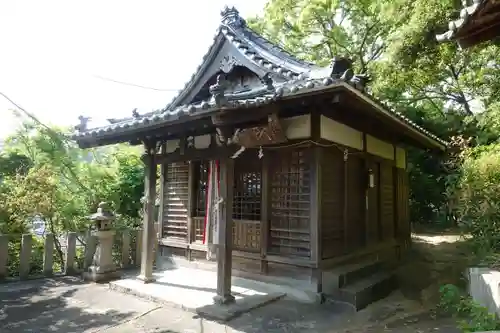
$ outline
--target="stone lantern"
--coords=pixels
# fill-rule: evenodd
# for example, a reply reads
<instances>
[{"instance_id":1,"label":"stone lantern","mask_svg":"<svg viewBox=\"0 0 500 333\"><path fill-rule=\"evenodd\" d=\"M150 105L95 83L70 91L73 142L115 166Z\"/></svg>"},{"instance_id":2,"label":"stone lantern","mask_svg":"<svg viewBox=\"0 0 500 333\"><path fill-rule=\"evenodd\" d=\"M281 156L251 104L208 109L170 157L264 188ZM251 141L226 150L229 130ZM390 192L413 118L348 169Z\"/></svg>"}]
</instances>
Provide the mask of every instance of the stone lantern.
<instances>
[{"instance_id":1,"label":"stone lantern","mask_svg":"<svg viewBox=\"0 0 500 333\"><path fill-rule=\"evenodd\" d=\"M98 206L97 212L93 214L89 217L90 221L92 221L97 231L106 231L111 229L112 223L113 222L115 218L114 214L110 211L108 204L104 202L101 202Z\"/></svg>"},{"instance_id":2,"label":"stone lantern","mask_svg":"<svg viewBox=\"0 0 500 333\"><path fill-rule=\"evenodd\" d=\"M92 234L96 239L96 247L91 266L84 272L84 279L96 282L106 282L120 277L120 272L117 266L113 263L112 250L115 232L112 228L112 224L115 219L114 215L110 210L106 202L101 202L98 207L97 212L93 214L88 218L94 223L95 229Z\"/></svg>"}]
</instances>

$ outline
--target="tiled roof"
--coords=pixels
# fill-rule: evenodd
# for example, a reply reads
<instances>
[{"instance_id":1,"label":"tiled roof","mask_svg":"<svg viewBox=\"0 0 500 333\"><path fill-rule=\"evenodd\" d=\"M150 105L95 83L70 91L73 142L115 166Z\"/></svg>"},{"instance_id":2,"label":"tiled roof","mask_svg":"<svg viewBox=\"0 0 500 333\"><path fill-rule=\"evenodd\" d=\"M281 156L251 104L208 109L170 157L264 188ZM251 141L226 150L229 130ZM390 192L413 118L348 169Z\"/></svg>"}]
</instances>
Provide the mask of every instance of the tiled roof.
<instances>
[{"instance_id":1,"label":"tiled roof","mask_svg":"<svg viewBox=\"0 0 500 333\"><path fill-rule=\"evenodd\" d=\"M89 142L96 139L109 138L119 134L138 131L154 127L156 128L174 122L202 117L222 110L255 107L282 99L293 98L320 90L327 90L342 87L350 90L369 100L377 109L412 129L430 138L439 144L446 146L446 143L397 112L391 111L379 102L375 102L365 91L365 77L353 74L348 60L336 58L329 67L320 67L297 59L281 48L273 44L247 27L246 23L239 15L237 10L233 8L226 8L222 13L222 22L218 29L213 42L200 65L181 91L165 108L153 112L124 119L113 120L111 124L103 127L92 129L81 128L73 137L77 141L85 141ZM218 103L213 93L210 100L181 105L182 99L191 91L196 80L203 75L206 68L213 60L222 44L227 39L245 58L274 75L282 78L284 83L278 83L268 82L247 92L228 94L221 92L225 100L223 104Z\"/></svg>"},{"instance_id":2,"label":"tiled roof","mask_svg":"<svg viewBox=\"0 0 500 333\"><path fill-rule=\"evenodd\" d=\"M256 89L248 92L236 94L230 94L225 96L227 100L224 104L220 105L213 99L194 104L184 105L137 119L129 120L90 130L76 133L73 138L77 140L88 140L100 138L104 138L110 135L149 128L152 126L156 127L186 118L211 114L222 109L226 110L256 107L276 101L308 94L318 91L324 91L335 88L342 87L361 94L366 98L371 100L382 111L391 117L402 122L418 132L436 141L441 145L446 146L447 143L407 118L402 114L396 111L392 111L388 108L379 102L375 102L372 98L354 87L355 83L352 81L352 77L346 76L336 79L326 77L319 79L309 79L293 80L277 86L273 89L264 89L264 86L260 88L260 92L256 97L254 92Z\"/></svg>"},{"instance_id":3,"label":"tiled roof","mask_svg":"<svg viewBox=\"0 0 500 333\"><path fill-rule=\"evenodd\" d=\"M196 77L200 76L205 68L210 62L210 58L215 56L220 43L227 40L238 49L241 55L260 66L281 76L288 79L297 79L300 75L307 76L310 72L320 68L313 64L297 59L288 52L272 43L249 28L244 19L240 17L238 12L234 7L230 8L226 7L221 13L221 23L215 33L212 45L204 56L201 63L190 78L179 92L166 107L166 109L178 106L181 99L195 81Z\"/></svg>"},{"instance_id":4,"label":"tiled roof","mask_svg":"<svg viewBox=\"0 0 500 333\"><path fill-rule=\"evenodd\" d=\"M436 35L436 39L441 42L443 41L452 40L455 36L458 30L462 27L469 21L470 17L476 13L488 0L472 0L471 2L467 1L463 1L464 3L464 8L460 12L460 18L456 20L450 21L448 25L448 29L445 33Z\"/></svg>"}]
</instances>

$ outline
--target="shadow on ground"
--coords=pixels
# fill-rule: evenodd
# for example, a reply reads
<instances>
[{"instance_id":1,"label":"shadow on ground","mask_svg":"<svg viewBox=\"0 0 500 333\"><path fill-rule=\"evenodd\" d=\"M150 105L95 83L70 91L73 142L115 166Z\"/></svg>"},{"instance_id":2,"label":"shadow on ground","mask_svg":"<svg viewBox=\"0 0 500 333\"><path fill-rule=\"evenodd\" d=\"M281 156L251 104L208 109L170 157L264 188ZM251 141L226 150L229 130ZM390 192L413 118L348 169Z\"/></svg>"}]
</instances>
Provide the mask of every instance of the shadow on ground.
<instances>
[{"instance_id":1,"label":"shadow on ground","mask_svg":"<svg viewBox=\"0 0 500 333\"><path fill-rule=\"evenodd\" d=\"M121 312L111 309L105 311L88 308L87 304L79 303L73 298L76 292L80 292L89 285L72 278L61 278L61 279L34 281L2 285L0 289L0 322L1 332L58 332L62 333L91 331L112 326L131 318L135 314L131 312Z\"/></svg>"},{"instance_id":2,"label":"shadow on ground","mask_svg":"<svg viewBox=\"0 0 500 333\"><path fill-rule=\"evenodd\" d=\"M403 288L380 301L357 313L344 304L328 303L321 305L306 304L284 299L253 310L225 323L217 323L176 308L164 306L142 299L110 290L107 286L88 284L74 278L61 278L0 285L0 332L5 333L36 332L71 333L97 333L178 333L182 332L205 333L299 333L315 332L320 333L347 333L392 332L396 333L425 332L454 333L458 332L449 318L434 318L432 310L436 300L425 296L426 292L431 292L435 297L440 284L452 282L460 277L466 258L460 243L427 238L436 236L428 235L415 239L412 252L399 273L399 282Z\"/></svg>"}]
</instances>

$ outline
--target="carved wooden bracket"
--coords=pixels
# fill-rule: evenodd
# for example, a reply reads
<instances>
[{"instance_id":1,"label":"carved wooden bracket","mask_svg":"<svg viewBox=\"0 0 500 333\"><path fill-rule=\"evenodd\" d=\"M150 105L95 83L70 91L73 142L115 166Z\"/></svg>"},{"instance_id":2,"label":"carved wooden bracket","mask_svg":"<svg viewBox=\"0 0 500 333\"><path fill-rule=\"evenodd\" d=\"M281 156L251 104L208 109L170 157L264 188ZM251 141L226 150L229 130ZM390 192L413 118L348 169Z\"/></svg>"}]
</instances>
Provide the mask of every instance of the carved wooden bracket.
<instances>
[{"instance_id":1,"label":"carved wooden bracket","mask_svg":"<svg viewBox=\"0 0 500 333\"><path fill-rule=\"evenodd\" d=\"M161 145L162 144L158 141L154 139L150 138L144 138L146 139L142 139L144 151L145 156L146 155L155 155L158 151Z\"/></svg>"},{"instance_id":2,"label":"carved wooden bracket","mask_svg":"<svg viewBox=\"0 0 500 333\"><path fill-rule=\"evenodd\" d=\"M287 139L279 120L278 116L276 114L272 114L268 116L268 124L264 126L260 126L249 128L244 129L240 131L235 136L235 143L247 148L257 147L266 145L282 143L287 141Z\"/></svg>"},{"instance_id":3,"label":"carved wooden bracket","mask_svg":"<svg viewBox=\"0 0 500 333\"><path fill-rule=\"evenodd\" d=\"M235 131L239 131L239 130L226 126L216 127L216 142L218 146L226 146L230 144L232 140L231 140L234 135Z\"/></svg>"}]
</instances>

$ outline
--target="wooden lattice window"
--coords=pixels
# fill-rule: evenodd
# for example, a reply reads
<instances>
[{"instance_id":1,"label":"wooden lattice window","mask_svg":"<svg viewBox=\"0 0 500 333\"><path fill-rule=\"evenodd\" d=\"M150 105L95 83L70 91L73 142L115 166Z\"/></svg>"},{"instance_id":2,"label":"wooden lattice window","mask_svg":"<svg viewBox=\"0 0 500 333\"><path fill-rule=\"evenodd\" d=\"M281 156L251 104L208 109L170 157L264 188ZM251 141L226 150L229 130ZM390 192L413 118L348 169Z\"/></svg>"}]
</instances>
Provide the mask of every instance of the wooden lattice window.
<instances>
[{"instance_id":1,"label":"wooden lattice window","mask_svg":"<svg viewBox=\"0 0 500 333\"><path fill-rule=\"evenodd\" d=\"M242 220L247 220L260 221L261 217L261 194L262 164L260 159L254 154L247 155L241 155L235 160L234 173L233 206L233 219Z\"/></svg>"},{"instance_id":2,"label":"wooden lattice window","mask_svg":"<svg viewBox=\"0 0 500 333\"><path fill-rule=\"evenodd\" d=\"M310 257L310 160L310 155L306 147L299 149L281 150L275 152L272 157L271 170L271 210L270 233L270 252L285 255L290 255L304 257Z\"/></svg>"},{"instance_id":3,"label":"wooden lattice window","mask_svg":"<svg viewBox=\"0 0 500 333\"><path fill-rule=\"evenodd\" d=\"M209 167L209 161L196 161L193 168L194 174L194 187L193 191L194 195L193 197L194 201L193 209L193 213L195 217L204 217L206 213L206 203L208 187Z\"/></svg>"},{"instance_id":4,"label":"wooden lattice window","mask_svg":"<svg viewBox=\"0 0 500 333\"><path fill-rule=\"evenodd\" d=\"M187 241L187 233L188 185L188 177L189 167L187 162L171 163L167 165L166 176L166 181L164 195L164 214L163 233L164 237Z\"/></svg>"}]
</instances>

